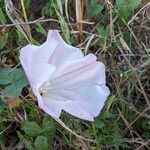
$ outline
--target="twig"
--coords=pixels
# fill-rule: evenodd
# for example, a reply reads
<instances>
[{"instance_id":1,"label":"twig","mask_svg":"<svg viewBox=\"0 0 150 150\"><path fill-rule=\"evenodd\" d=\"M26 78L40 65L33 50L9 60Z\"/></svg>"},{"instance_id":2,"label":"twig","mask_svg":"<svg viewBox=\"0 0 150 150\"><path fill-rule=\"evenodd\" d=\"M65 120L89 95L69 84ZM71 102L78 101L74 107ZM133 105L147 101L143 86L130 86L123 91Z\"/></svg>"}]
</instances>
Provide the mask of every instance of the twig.
<instances>
[{"instance_id":1,"label":"twig","mask_svg":"<svg viewBox=\"0 0 150 150\"><path fill-rule=\"evenodd\" d=\"M40 23L49 22L53 21L54 22L60 23L61 22L55 19L49 19L51 18L46 19L42 19L42 21L40 17L39 19L31 21L24 23L20 23L6 24L0 25L0 28L7 27L12 27L18 25L28 25ZM92 25L95 23L93 22L81 21L80 23ZM76 23L69 23L69 25L76 25Z\"/></svg>"},{"instance_id":2,"label":"twig","mask_svg":"<svg viewBox=\"0 0 150 150\"><path fill-rule=\"evenodd\" d=\"M137 12L127 24L128 25L135 19L140 12L148 6L150 5L150 2L149 2Z\"/></svg>"}]
</instances>

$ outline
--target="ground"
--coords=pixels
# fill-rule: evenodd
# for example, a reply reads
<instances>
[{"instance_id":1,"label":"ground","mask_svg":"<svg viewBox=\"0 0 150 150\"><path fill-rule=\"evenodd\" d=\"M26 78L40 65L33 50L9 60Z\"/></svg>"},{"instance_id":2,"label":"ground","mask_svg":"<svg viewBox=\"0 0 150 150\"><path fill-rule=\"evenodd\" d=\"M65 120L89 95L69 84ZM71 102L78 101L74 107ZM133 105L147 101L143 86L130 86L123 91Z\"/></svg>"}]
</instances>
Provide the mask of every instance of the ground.
<instances>
[{"instance_id":1,"label":"ground","mask_svg":"<svg viewBox=\"0 0 150 150\"><path fill-rule=\"evenodd\" d=\"M149 0L101 0L75 1L71 0L67 1L51 0L45 0L41 1L35 0L0 0L0 141L1 149L29 149L48 150L46 149L63 150L72 150L76 149L89 150L146 150L150 149L150 95L150 4ZM77 47L81 49L85 55L92 53L96 55L98 60L102 61L106 65L107 85L110 89L110 94L99 116L92 122L84 121L74 117L64 112L61 117L67 126L80 135L90 140L80 139L65 129L39 108L37 104L36 97L34 96L23 71L18 58L20 49L28 43L33 43L38 45L44 42L49 29L58 29L64 40L69 44Z\"/></svg>"}]
</instances>

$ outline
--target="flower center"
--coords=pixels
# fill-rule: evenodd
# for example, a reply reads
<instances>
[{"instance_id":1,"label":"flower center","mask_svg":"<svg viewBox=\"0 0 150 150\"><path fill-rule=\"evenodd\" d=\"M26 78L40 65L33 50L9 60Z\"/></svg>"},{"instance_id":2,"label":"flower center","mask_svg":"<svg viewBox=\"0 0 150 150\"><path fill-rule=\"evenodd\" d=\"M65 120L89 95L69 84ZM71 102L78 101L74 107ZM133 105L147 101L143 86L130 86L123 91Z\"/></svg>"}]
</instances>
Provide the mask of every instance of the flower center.
<instances>
[{"instance_id":1,"label":"flower center","mask_svg":"<svg viewBox=\"0 0 150 150\"><path fill-rule=\"evenodd\" d=\"M39 92L41 96L46 95L46 90L44 86L42 85L41 87L40 85Z\"/></svg>"},{"instance_id":2,"label":"flower center","mask_svg":"<svg viewBox=\"0 0 150 150\"><path fill-rule=\"evenodd\" d=\"M40 95L42 96L46 96L48 93L48 91L53 89L53 87L51 85L50 81L46 81L48 82L43 83L39 88Z\"/></svg>"}]
</instances>

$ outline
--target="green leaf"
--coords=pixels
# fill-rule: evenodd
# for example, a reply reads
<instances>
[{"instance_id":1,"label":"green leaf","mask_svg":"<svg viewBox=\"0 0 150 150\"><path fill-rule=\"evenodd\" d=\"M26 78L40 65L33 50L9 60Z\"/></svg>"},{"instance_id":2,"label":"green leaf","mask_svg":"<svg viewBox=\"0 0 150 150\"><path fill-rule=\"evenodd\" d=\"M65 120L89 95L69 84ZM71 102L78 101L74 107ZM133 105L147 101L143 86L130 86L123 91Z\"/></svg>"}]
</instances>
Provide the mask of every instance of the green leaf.
<instances>
[{"instance_id":1,"label":"green leaf","mask_svg":"<svg viewBox=\"0 0 150 150\"><path fill-rule=\"evenodd\" d=\"M46 138L47 137L49 143L52 143L53 140L55 135L56 128L54 122L50 116L45 116L42 123L42 136L43 134Z\"/></svg>"},{"instance_id":2,"label":"green leaf","mask_svg":"<svg viewBox=\"0 0 150 150\"><path fill-rule=\"evenodd\" d=\"M30 0L24 0L24 2L25 8L29 8Z\"/></svg>"},{"instance_id":3,"label":"green leaf","mask_svg":"<svg viewBox=\"0 0 150 150\"><path fill-rule=\"evenodd\" d=\"M54 12L53 5L53 4L48 1L47 3L43 8L41 12L41 16L52 16Z\"/></svg>"},{"instance_id":4,"label":"green leaf","mask_svg":"<svg viewBox=\"0 0 150 150\"><path fill-rule=\"evenodd\" d=\"M0 135L0 145L4 145L6 141L6 140L4 136L5 135Z\"/></svg>"},{"instance_id":5,"label":"green leaf","mask_svg":"<svg viewBox=\"0 0 150 150\"><path fill-rule=\"evenodd\" d=\"M47 32L40 23L37 23L36 31L46 36L47 34Z\"/></svg>"},{"instance_id":6,"label":"green leaf","mask_svg":"<svg viewBox=\"0 0 150 150\"><path fill-rule=\"evenodd\" d=\"M29 150L35 150L32 146L30 142L24 138L22 134L18 131L17 133L19 138L20 139L22 143L24 143L26 149Z\"/></svg>"},{"instance_id":7,"label":"green leaf","mask_svg":"<svg viewBox=\"0 0 150 150\"><path fill-rule=\"evenodd\" d=\"M100 26L98 26L97 29L99 35L101 36L100 41L100 45L102 45L104 47L106 44L107 40L106 40L109 34L108 35L109 31L108 33L108 27Z\"/></svg>"},{"instance_id":8,"label":"green leaf","mask_svg":"<svg viewBox=\"0 0 150 150\"><path fill-rule=\"evenodd\" d=\"M0 49L2 49L5 45L7 41L8 37L8 33L4 33L0 34ZM1 7L0 9L0 23L2 24L6 24L7 21L4 13Z\"/></svg>"},{"instance_id":9,"label":"green leaf","mask_svg":"<svg viewBox=\"0 0 150 150\"><path fill-rule=\"evenodd\" d=\"M99 4L99 0L92 0L90 4L90 6L88 10L88 14L90 18L92 18L96 19L102 11L104 8L105 7Z\"/></svg>"},{"instance_id":10,"label":"green leaf","mask_svg":"<svg viewBox=\"0 0 150 150\"><path fill-rule=\"evenodd\" d=\"M41 131L41 129L39 125L35 122L32 122L26 121L23 126L23 130L24 130L26 134L32 137L35 137L39 135Z\"/></svg>"},{"instance_id":11,"label":"green leaf","mask_svg":"<svg viewBox=\"0 0 150 150\"><path fill-rule=\"evenodd\" d=\"M120 15L120 17L121 17L126 20L132 11L138 7L140 5L141 1L142 0L116 0L116 6L118 11Z\"/></svg>"},{"instance_id":12,"label":"green leaf","mask_svg":"<svg viewBox=\"0 0 150 150\"><path fill-rule=\"evenodd\" d=\"M8 95L12 95L18 97L19 97L23 88L23 87L27 86L28 83L23 70L19 68L12 70L12 68L0 68L0 83L1 85L5 85L5 87L3 91L0 93L4 96Z\"/></svg>"},{"instance_id":13,"label":"green leaf","mask_svg":"<svg viewBox=\"0 0 150 150\"><path fill-rule=\"evenodd\" d=\"M0 49L4 49L3 48L5 45L7 41L8 37L8 33L2 33L4 34L0 35Z\"/></svg>"},{"instance_id":14,"label":"green leaf","mask_svg":"<svg viewBox=\"0 0 150 150\"><path fill-rule=\"evenodd\" d=\"M116 98L115 95L113 95L109 97L106 110L108 111L114 102Z\"/></svg>"},{"instance_id":15,"label":"green leaf","mask_svg":"<svg viewBox=\"0 0 150 150\"><path fill-rule=\"evenodd\" d=\"M0 84L5 85L5 84L9 84L12 83L12 80L13 80L13 76L12 76L12 73L9 73L11 71L11 68L0 68ZM9 74L8 73L9 73Z\"/></svg>"},{"instance_id":16,"label":"green leaf","mask_svg":"<svg viewBox=\"0 0 150 150\"><path fill-rule=\"evenodd\" d=\"M101 118L108 119L111 117L111 113L108 111L103 111L101 115L103 117Z\"/></svg>"},{"instance_id":17,"label":"green leaf","mask_svg":"<svg viewBox=\"0 0 150 150\"><path fill-rule=\"evenodd\" d=\"M70 35L70 31L66 21L65 19L57 10L54 0L52 0L52 3L57 16L59 21L62 22L60 24L62 32L63 32L64 39L65 39L67 43L71 45L72 41L72 39Z\"/></svg>"},{"instance_id":18,"label":"green leaf","mask_svg":"<svg viewBox=\"0 0 150 150\"><path fill-rule=\"evenodd\" d=\"M48 145L48 141L46 137L42 136L38 136L35 141L35 144L36 150L49 150Z\"/></svg>"},{"instance_id":19,"label":"green leaf","mask_svg":"<svg viewBox=\"0 0 150 150\"><path fill-rule=\"evenodd\" d=\"M3 24L7 23L5 22L7 21L5 16L1 8L0 9L0 22Z\"/></svg>"},{"instance_id":20,"label":"green leaf","mask_svg":"<svg viewBox=\"0 0 150 150\"><path fill-rule=\"evenodd\" d=\"M104 122L99 119L101 118L96 118L94 122L94 125L98 128L100 129L104 127L106 125L103 123Z\"/></svg>"},{"instance_id":21,"label":"green leaf","mask_svg":"<svg viewBox=\"0 0 150 150\"><path fill-rule=\"evenodd\" d=\"M5 104L0 96L0 114L5 107Z\"/></svg>"},{"instance_id":22,"label":"green leaf","mask_svg":"<svg viewBox=\"0 0 150 150\"><path fill-rule=\"evenodd\" d=\"M16 68L18 69L6 68L0 68L0 84L4 85L12 83L17 81L21 78L24 78L25 76L24 71L23 70L19 68L20 69Z\"/></svg>"},{"instance_id":23,"label":"green leaf","mask_svg":"<svg viewBox=\"0 0 150 150\"><path fill-rule=\"evenodd\" d=\"M49 116L45 116L43 119L42 125L45 129L45 127L52 128L54 127L54 123L53 119Z\"/></svg>"}]
</instances>

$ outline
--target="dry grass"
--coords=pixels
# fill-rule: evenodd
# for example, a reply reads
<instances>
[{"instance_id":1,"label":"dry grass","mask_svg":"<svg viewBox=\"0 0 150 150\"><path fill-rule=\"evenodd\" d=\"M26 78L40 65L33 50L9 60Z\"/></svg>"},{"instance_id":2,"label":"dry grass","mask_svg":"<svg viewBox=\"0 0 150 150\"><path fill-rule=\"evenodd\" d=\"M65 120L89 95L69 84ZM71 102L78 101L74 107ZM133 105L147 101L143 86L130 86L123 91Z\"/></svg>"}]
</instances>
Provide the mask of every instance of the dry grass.
<instances>
[{"instance_id":1,"label":"dry grass","mask_svg":"<svg viewBox=\"0 0 150 150\"><path fill-rule=\"evenodd\" d=\"M36 8L36 14L29 12L34 12L34 8L29 8L21 1L21 7L16 8L13 6L7 10L7 14L11 21L9 21L5 24L0 24L1 32L9 33L12 30L4 48L0 51L1 57L2 65L15 67L19 63L17 58L18 52L21 47L29 42L39 41L40 44L45 38L45 36L40 34L49 29L54 28L58 28L67 42L69 42L83 50L84 54L93 53L97 56L98 59L105 63L107 70L107 84L110 88L111 94L101 114L97 119L99 121L99 128L95 122L91 124L87 122L81 121L71 116L62 115L62 118L70 128L71 128L81 135L96 141L95 143L76 138L58 126L52 145L53 149L81 149L85 150L112 149L130 149L141 150L150 149L150 136L149 131L150 121L149 123L150 115L150 33L150 2L143 0L141 6L134 12L130 14L129 19L125 20L123 18L119 18L119 14L118 10L115 6L115 2L113 3L108 0L97 5L105 6L103 11L97 16L93 16L87 15L92 4L88 1L71 1L65 0L63 3L58 0L48 7L48 3L45 2L45 7L51 9L53 8L53 12L49 15L45 12L45 17L41 15L41 8ZM29 86L21 97L25 110L11 110L7 109L8 113L7 119L4 130L0 132L0 134L4 134L12 143L6 144L10 150L19 141L15 131L20 131L22 122L23 122L25 113L30 118L28 111L30 106L36 107ZM45 116L46 115L37 108L37 115ZM17 32L18 29L21 32L23 36L16 35L12 32ZM102 26L106 28L102 33ZM13 135L6 132L10 132L13 130ZM15 38L19 40L18 42L14 42ZM18 10L12 12L11 9ZM28 42L23 41L26 38ZM39 29L39 33L37 33L37 29ZM5 7L8 1L6 0ZM107 28L107 33L105 33Z\"/></svg>"}]
</instances>

